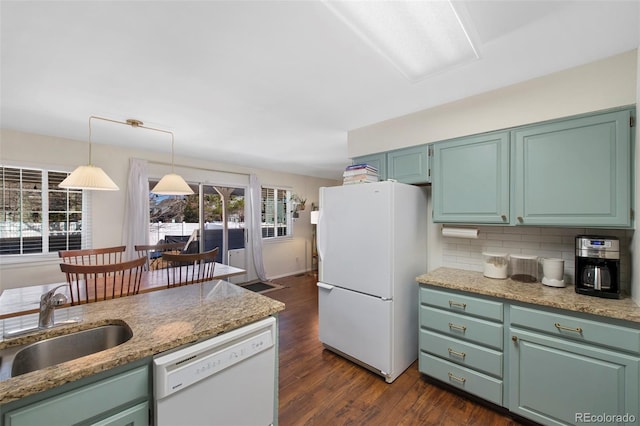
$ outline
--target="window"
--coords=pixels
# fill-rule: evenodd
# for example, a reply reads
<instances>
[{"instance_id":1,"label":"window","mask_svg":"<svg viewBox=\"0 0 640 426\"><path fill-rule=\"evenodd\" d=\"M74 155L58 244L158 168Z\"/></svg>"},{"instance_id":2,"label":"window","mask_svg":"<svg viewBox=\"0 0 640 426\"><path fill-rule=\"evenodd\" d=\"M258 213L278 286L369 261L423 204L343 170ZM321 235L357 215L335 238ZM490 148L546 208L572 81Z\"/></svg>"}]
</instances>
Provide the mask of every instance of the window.
<instances>
[{"instance_id":1,"label":"window","mask_svg":"<svg viewBox=\"0 0 640 426\"><path fill-rule=\"evenodd\" d=\"M70 190L58 188L58 185L69 173L37 169L9 167L0 166L0 179L1 183L0 194L1 208L0 215L0 255L43 254L82 247L82 224L84 196L81 190Z\"/></svg>"},{"instance_id":2,"label":"window","mask_svg":"<svg viewBox=\"0 0 640 426\"><path fill-rule=\"evenodd\" d=\"M290 216L288 212L288 201L291 195L290 190L263 187L261 197L261 216L262 238L271 238L291 236Z\"/></svg>"}]
</instances>

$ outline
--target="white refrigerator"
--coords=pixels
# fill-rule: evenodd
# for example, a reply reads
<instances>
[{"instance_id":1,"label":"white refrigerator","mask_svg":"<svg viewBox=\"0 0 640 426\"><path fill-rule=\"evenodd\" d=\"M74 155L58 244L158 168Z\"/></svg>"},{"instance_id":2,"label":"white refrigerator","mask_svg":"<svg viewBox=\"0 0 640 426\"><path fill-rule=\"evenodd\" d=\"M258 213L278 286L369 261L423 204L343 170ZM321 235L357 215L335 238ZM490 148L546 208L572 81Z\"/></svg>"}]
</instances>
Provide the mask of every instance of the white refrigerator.
<instances>
[{"instance_id":1,"label":"white refrigerator","mask_svg":"<svg viewBox=\"0 0 640 426\"><path fill-rule=\"evenodd\" d=\"M319 261L319 338L325 347L383 376L388 383L392 382L418 358L418 285L415 278L427 271L427 198L424 188L388 181L320 188L320 210L317 228L317 238Z\"/></svg>"}]
</instances>

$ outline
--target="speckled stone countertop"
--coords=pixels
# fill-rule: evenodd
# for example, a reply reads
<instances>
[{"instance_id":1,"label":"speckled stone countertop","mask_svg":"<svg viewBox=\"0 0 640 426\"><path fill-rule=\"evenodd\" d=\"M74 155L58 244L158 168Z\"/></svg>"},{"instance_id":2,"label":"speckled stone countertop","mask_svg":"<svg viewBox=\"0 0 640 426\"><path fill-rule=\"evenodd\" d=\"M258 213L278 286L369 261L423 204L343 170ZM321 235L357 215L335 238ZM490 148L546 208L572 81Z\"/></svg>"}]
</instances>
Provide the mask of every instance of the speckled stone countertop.
<instances>
[{"instance_id":1,"label":"speckled stone countertop","mask_svg":"<svg viewBox=\"0 0 640 426\"><path fill-rule=\"evenodd\" d=\"M78 306L69 309L80 309L81 322L0 342L0 349L17 344L30 343L44 338L95 327L100 325L125 323L133 330L133 336L129 341L110 349L50 367L5 380L0 382L0 405L5 403L141 359L251 323L284 310L285 304L234 285L225 281L218 280Z\"/></svg>"},{"instance_id":2,"label":"speckled stone countertop","mask_svg":"<svg viewBox=\"0 0 640 426\"><path fill-rule=\"evenodd\" d=\"M503 280L487 278L480 272L448 268L439 268L431 272L419 276L415 279L420 283L451 289L527 303L546 306L640 323L640 307L629 297L618 299L608 299L584 295L576 293L573 284L563 288L548 287L540 283L524 283L507 279Z\"/></svg>"}]
</instances>

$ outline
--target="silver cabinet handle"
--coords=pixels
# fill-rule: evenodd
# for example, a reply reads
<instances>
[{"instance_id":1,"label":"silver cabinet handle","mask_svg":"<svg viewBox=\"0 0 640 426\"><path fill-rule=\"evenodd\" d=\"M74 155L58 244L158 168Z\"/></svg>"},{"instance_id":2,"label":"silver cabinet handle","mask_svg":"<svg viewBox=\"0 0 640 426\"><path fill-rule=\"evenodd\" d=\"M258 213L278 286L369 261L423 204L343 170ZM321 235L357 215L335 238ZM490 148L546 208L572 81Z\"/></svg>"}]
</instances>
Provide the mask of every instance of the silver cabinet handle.
<instances>
[{"instance_id":1,"label":"silver cabinet handle","mask_svg":"<svg viewBox=\"0 0 640 426\"><path fill-rule=\"evenodd\" d=\"M507 220L507 216L503 214L504 215L501 215L502 220L505 221Z\"/></svg>"},{"instance_id":2,"label":"silver cabinet handle","mask_svg":"<svg viewBox=\"0 0 640 426\"><path fill-rule=\"evenodd\" d=\"M465 332L467 328L466 326L456 324L449 322L451 323L448 323L449 328L452 329L461 330L459 331Z\"/></svg>"},{"instance_id":3,"label":"silver cabinet handle","mask_svg":"<svg viewBox=\"0 0 640 426\"><path fill-rule=\"evenodd\" d=\"M576 328L568 327L564 326L559 323L555 323L554 325L558 330L562 330L574 332L581 334L582 334L583 330L581 327L574 327Z\"/></svg>"},{"instance_id":4,"label":"silver cabinet handle","mask_svg":"<svg viewBox=\"0 0 640 426\"><path fill-rule=\"evenodd\" d=\"M460 358L464 360L466 356L466 353L456 351L450 348L448 348L448 352L450 356L455 356Z\"/></svg>"},{"instance_id":5,"label":"silver cabinet handle","mask_svg":"<svg viewBox=\"0 0 640 426\"><path fill-rule=\"evenodd\" d=\"M454 307L463 308L461 309L466 309L466 303L457 302L450 300L448 301L450 308Z\"/></svg>"},{"instance_id":6,"label":"silver cabinet handle","mask_svg":"<svg viewBox=\"0 0 640 426\"><path fill-rule=\"evenodd\" d=\"M450 380L454 380L460 383L464 384L466 381L466 379L464 378L459 377L450 372L449 371L448 376Z\"/></svg>"},{"instance_id":7,"label":"silver cabinet handle","mask_svg":"<svg viewBox=\"0 0 640 426\"><path fill-rule=\"evenodd\" d=\"M523 223L523 221L524 221L522 216L518 216L517 218L518 222Z\"/></svg>"}]
</instances>

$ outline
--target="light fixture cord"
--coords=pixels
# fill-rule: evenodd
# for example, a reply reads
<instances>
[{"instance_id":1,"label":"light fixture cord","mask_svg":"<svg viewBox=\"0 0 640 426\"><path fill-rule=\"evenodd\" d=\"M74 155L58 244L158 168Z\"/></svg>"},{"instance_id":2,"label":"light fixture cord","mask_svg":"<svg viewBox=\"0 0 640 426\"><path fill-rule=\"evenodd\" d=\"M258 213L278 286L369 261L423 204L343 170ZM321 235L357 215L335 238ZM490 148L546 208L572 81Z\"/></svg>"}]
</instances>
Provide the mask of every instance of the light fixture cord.
<instances>
[{"instance_id":1,"label":"light fixture cord","mask_svg":"<svg viewBox=\"0 0 640 426\"><path fill-rule=\"evenodd\" d=\"M90 116L89 121L89 164L91 167L92 163L92 135L91 120L93 117L94 116Z\"/></svg>"},{"instance_id":2,"label":"light fixture cord","mask_svg":"<svg viewBox=\"0 0 640 426\"><path fill-rule=\"evenodd\" d=\"M172 173L174 173L174 133L166 130L144 126L141 121L135 120L129 120L126 122L116 120L92 115L89 119L89 164L91 164L92 153L91 130L91 119L97 119L110 122L127 125L133 127L137 127L160 132L170 134L171 136L171 161Z\"/></svg>"}]
</instances>

